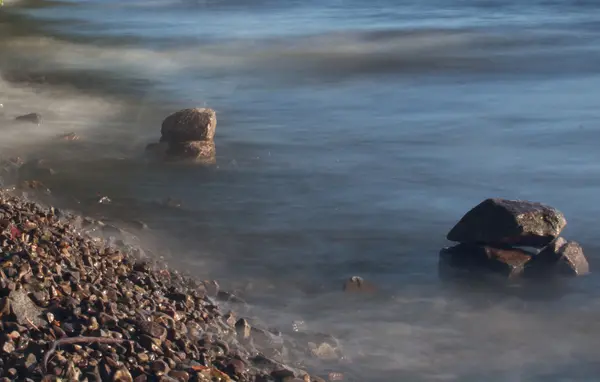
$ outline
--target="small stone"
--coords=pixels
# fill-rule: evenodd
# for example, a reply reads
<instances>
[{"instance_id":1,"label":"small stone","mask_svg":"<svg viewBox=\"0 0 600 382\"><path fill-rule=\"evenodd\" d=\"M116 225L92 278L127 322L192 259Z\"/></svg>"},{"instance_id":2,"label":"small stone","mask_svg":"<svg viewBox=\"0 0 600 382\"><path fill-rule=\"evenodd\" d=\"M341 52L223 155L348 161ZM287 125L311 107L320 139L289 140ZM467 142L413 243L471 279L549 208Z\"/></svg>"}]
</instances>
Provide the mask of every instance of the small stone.
<instances>
[{"instance_id":1,"label":"small stone","mask_svg":"<svg viewBox=\"0 0 600 382\"><path fill-rule=\"evenodd\" d=\"M198 141L208 141L213 140L215 134L217 121L215 111L208 108L192 108L181 110L170 115L163 121L161 129L161 142L175 142Z\"/></svg>"},{"instance_id":2,"label":"small stone","mask_svg":"<svg viewBox=\"0 0 600 382\"><path fill-rule=\"evenodd\" d=\"M238 337L239 338L243 339L247 339L250 337L251 333L251 327L247 320L243 318L241 318L235 323L235 327Z\"/></svg>"},{"instance_id":3,"label":"small stone","mask_svg":"<svg viewBox=\"0 0 600 382\"><path fill-rule=\"evenodd\" d=\"M246 370L246 366L243 361L242 361L238 359L232 359L228 364L226 368L227 373L230 374L236 375L240 375L244 374Z\"/></svg>"},{"instance_id":4,"label":"small stone","mask_svg":"<svg viewBox=\"0 0 600 382\"><path fill-rule=\"evenodd\" d=\"M10 299L7 297L2 297L0 300L0 317L6 316L6 315L10 314Z\"/></svg>"},{"instance_id":5,"label":"small stone","mask_svg":"<svg viewBox=\"0 0 600 382\"><path fill-rule=\"evenodd\" d=\"M138 326L141 332L149 336L159 339L160 341L164 341L167 337L168 329L163 326L154 322L146 321L141 321Z\"/></svg>"},{"instance_id":6,"label":"small stone","mask_svg":"<svg viewBox=\"0 0 600 382\"><path fill-rule=\"evenodd\" d=\"M28 122L39 125L42 121L42 118L40 114L36 113L30 113L28 114L19 116L14 119L17 121L24 122Z\"/></svg>"},{"instance_id":7,"label":"small stone","mask_svg":"<svg viewBox=\"0 0 600 382\"><path fill-rule=\"evenodd\" d=\"M25 362L25 367L29 370L33 369L38 363L37 358L34 353L31 353L27 355Z\"/></svg>"},{"instance_id":8,"label":"small stone","mask_svg":"<svg viewBox=\"0 0 600 382\"><path fill-rule=\"evenodd\" d=\"M124 367L119 369L114 373L113 380L115 382L133 382L133 379L130 373L127 368Z\"/></svg>"},{"instance_id":9,"label":"small stone","mask_svg":"<svg viewBox=\"0 0 600 382\"><path fill-rule=\"evenodd\" d=\"M171 370L168 374L168 376L180 382L188 382L190 378L190 376L188 372L181 370Z\"/></svg>"},{"instance_id":10,"label":"small stone","mask_svg":"<svg viewBox=\"0 0 600 382\"><path fill-rule=\"evenodd\" d=\"M167 364L164 360L157 360L152 363L151 369L155 375L160 376L167 374L170 370L169 366Z\"/></svg>"},{"instance_id":11,"label":"small stone","mask_svg":"<svg viewBox=\"0 0 600 382\"><path fill-rule=\"evenodd\" d=\"M13 342L7 340L2 343L1 349L3 353L10 354L14 352L15 350L15 346Z\"/></svg>"},{"instance_id":12,"label":"small stone","mask_svg":"<svg viewBox=\"0 0 600 382\"><path fill-rule=\"evenodd\" d=\"M347 280L344 284L343 289L345 292L349 292L358 293L358 292L369 293L375 292L376 290L375 286L369 282L366 281L362 278L358 276L353 276Z\"/></svg>"}]
</instances>

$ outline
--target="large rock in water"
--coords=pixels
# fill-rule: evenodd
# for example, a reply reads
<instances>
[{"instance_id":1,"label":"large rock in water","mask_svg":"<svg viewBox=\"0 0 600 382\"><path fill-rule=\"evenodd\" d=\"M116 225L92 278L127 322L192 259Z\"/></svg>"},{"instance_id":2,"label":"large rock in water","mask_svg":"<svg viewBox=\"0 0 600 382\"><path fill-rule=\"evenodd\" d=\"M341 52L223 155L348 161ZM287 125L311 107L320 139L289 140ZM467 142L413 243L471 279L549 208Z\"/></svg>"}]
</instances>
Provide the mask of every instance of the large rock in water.
<instances>
[{"instance_id":1,"label":"large rock in water","mask_svg":"<svg viewBox=\"0 0 600 382\"><path fill-rule=\"evenodd\" d=\"M563 276L581 276L589 273L589 265L584 255L582 247L576 242L572 241L568 241L561 237L559 237L538 253L527 265L525 271L525 275L534 277Z\"/></svg>"},{"instance_id":2,"label":"large rock in water","mask_svg":"<svg viewBox=\"0 0 600 382\"><path fill-rule=\"evenodd\" d=\"M448 240L464 243L474 243L496 245L530 246L540 248L545 246L557 237L566 225L566 219L561 212L549 206L528 201L510 200L496 198L485 200L467 213L462 218L447 235Z\"/></svg>"},{"instance_id":3,"label":"large rock in water","mask_svg":"<svg viewBox=\"0 0 600 382\"><path fill-rule=\"evenodd\" d=\"M521 249L506 247L499 248L484 245L466 244L461 244L447 248L443 248L440 253L440 272L445 272L464 271L477 275L482 275L488 273L497 274L509 278L519 277L523 272L527 263L532 259L533 253L528 252Z\"/></svg>"},{"instance_id":4,"label":"large rock in water","mask_svg":"<svg viewBox=\"0 0 600 382\"><path fill-rule=\"evenodd\" d=\"M161 131L161 142L176 142L199 141L209 141L213 140L215 134L217 121L215 111L209 108L192 108L181 110L170 115L163 121Z\"/></svg>"}]
</instances>

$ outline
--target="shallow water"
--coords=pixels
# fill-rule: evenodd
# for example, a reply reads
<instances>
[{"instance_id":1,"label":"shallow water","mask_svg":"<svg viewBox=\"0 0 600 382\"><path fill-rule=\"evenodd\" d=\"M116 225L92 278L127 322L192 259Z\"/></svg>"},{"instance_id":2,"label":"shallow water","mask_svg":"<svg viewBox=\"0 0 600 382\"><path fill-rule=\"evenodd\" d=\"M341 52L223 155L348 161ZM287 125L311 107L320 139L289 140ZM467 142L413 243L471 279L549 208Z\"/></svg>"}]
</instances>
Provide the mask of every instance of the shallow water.
<instances>
[{"instance_id":1,"label":"shallow water","mask_svg":"<svg viewBox=\"0 0 600 382\"><path fill-rule=\"evenodd\" d=\"M310 364L321 372L343 370L351 381L416 381L588 381L600 372L594 358L599 306L598 279L594 274L560 288L564 294L540 297L538 291L496 290L475 285L459 286L443 284L437 277L437 250L446 244L445 234L467 209L488 197L524 198L548 203L564 211L569 223L564 236L582 243L593 269L597 261L596 222L600 209L596 201L600 185L599 131L600 47L596 20L599 4L581 1L540 1L534 2L441 0L424 2L362 1L127 1L8 2L0 14L0 68L7 79L25 78L38 85L0 81L2 153L47 158L58 173L44 180L63 204L94 216L125 221L140 218L153 229L146 239L170 257L171 262L201 277L217 277L224 285L237 289L255 308L253 312L270 325L289 330L294 320L304 320L309 329L333 333L342 339L349 360L340 364ZM218 111L217 145L218 167L211 169L148 162L142 156L144 145L158 139L161 120L174 109L209 105ZM376 283L383 292L375 299L344 297L339 290L342 280L356 273ZM40 127L15 125L11 117L33 111L43 114L44 122ZM75 143L56 142L54 134L76 131L83 139ZM161 207L158 201L170 196L183 201L181 209ZM111 206L94 203L101 194L113 199Z\"/></svg>"}]
</instances>

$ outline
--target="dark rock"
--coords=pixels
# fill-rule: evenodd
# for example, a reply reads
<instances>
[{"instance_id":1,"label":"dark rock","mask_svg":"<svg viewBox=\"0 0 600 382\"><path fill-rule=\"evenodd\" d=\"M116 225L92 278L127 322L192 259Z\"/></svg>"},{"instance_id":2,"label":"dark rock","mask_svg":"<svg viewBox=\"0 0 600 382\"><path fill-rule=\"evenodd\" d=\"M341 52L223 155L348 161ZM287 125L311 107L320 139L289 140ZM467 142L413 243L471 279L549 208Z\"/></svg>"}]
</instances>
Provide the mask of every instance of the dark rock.
<instances>
[{"instance_id":1,"label":"dark rock","mask_svg":"<svg viewBox=\"0 0 600 382\"><path fill-rule=\"evenodd\" d=\"M376 291L376 287L371 283L366 281L362 278L358 276L353 276L346 281L343 286L343 290L346 292L364 292L371 293Z\"/></svg>"},{"instance_id":2,"label":"dark rock","mask_svg":"<svg viewBox=\"0 0 600 382\"><path fill-rule=\"evenodd\" d=\"M138 324L141 332L149 336L159 339L160 341L164 341L167 337L167 332L168 334L167 328L157 323L147 321L143 321Z\"/></svg>"},{"instance_id":3,"label":"dark rock","mask_svg":"<svg viewBox=\"0 0 600 382\"><path fill-rule=\"evenodd\" d=\"M251 333L251 327L247 320L243 318L240 318L235 324L235 328L239 339L247 339L250 337Z\"/></svg>"},{"instance_id":4,"label":"dark rock","mask_svg":"<svg viewBox=\"0 0 600 382\"><path fill-rule=\"evenodd\" d=\"M40 125L42 121L42 118L40 114L36 113L30 113L28 114L19 116L15 118L16 121L23 122L29 122L35 124Z\"/></svg>"},{"instance_id":5,"label":"dark rock","mask_svg":"<svg viewBox=\"0 0 600 382\"><path fill-rule=\"evenodd\" d=\"M589 273L589 265L581 247L578 243L571 241L567 241L560 236L543 249L535 256L531 260L527 265L525 269L525 275L533 277L571 276L581 276Z\"/></svg>"},{"instance_id":6,"label":"dark rock","mask_svg":"<svg viewBox=\"0 0 600 382\"><path fill-rule=\"evenodd\" d=\"M228 364L226 368L226 372L231 375L242 375L246 370L246 366L243 361L242 361L238 359L232 359Z\"/></svg>"},{"instance_id":7,"label":"dark rock","mask_svg":"<svg viewBox=\"0 0 600 382\"><path fill-rule=\"evenodd\" d=\"M297 376L295 372L294 371L290 369L285 367L281 367L281 368L275 370L271 372L271 376L277 380L284 380L288 378L294 378Z\"/></svg>"},{"instance_id":8,"label":"dark rock","mask_svg":"<svg viewBox=\"0 0 600 382\"><path fill-rule=\"evenodd\" d=\"M193 160L200 163L211 164L216 163L216 148L214 142L210 141L190 141L186 142L171 142L167 151L167 158L174 160Z\"/></svg>"},{"instance_id":9,"label":"dark rock","mask_svg":"<svg viewBox=\"0 0 600 382\"><path fill-rule=\"evenodd\" d=\"M168 374L168 376L180 382L188 382L190 378L190 376L188 372L181 370L171 370Z\"/></svg>"},{"instance_id":10,"label":"dark rock","mask_svg":"<svg viewBox=\"0 0 600 382\"><path fill-rule=\"evenodd\" d=\"M538 203L524 201L500 199L486 199L466 214L462 218L447 235L448 240L464 243L499 245L530 246L540 248L546 245L558 236L567 223L562 213L554 208Z\"/></svg>"},{"instance_id":11,"label":"dark rock","mask_svg":"<svg viewBox=\"0 0 600 382\"><path fill-rule=\"evenodd\" d=\"M163 121L161 129L161 142L175 142L198 141L208 141L213 140L215 134L217 121L215 111L208 108L192 108L181 110L170 115Z\"/></svg>"},{"instance_id":12,"label":"dark rock","mask_svg":"<svg viewBox=\"0 0 600 382\"><path fill-rule=\"evenodd\" d=\"M460 244L453 247L445 248L440 251L440 272L460 270L478 274L492 273L501 275L510 278L516 277L523 273L526 263L532 259L533 254L523 250L514 248L507 247L499 248L488 246L469 244Z\"/></svg>"},{"instance_id":13,"label":"dark rock","mask_svg":"<svg viewBox=\"0 0 600 382\"><path fill-rule=\"evenodd\" d=\"M164 360L157 360L152 363L152 364L151 368L154 374L158 376L161 376L167 374L170 370L169 366L167 364Z\"/></svg>"}]
</instances>

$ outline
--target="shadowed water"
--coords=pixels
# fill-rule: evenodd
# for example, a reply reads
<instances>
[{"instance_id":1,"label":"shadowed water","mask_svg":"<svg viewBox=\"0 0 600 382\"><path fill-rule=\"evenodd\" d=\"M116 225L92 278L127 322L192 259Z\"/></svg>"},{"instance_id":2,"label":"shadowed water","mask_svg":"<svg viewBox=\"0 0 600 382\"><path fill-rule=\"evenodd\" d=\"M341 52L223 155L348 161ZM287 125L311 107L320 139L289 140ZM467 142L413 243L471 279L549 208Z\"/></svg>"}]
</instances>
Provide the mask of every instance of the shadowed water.
<instances>
[{"instance_id":1,"label":"shadowed water","mask_svg":"<svg viewBox=\"0 0 600 382\"><path fill-rule=\"evenodd\" d=\"M120 221L143 220L153 229L140 235L177 265L202 278L214 277L246 299L253 308L250 314L272 326L291 331L293 321L302 320L310 330L332 333L341 339L347 358L341 362L303 361L321 373L343 371L349 381L590 381L599 373L594 356L600 298L596 274L558 286L516 286L504 289L442 283L437 276L437 254L449 229L467 210L487 197L525 198L546 203L561 209L569 220L564 235L583 244L593 272L597 262L596 223L600 210L596 201L600 185L599 123L600 55L596 2L542 1L533 2L444 0L423 2L363 1L132 1L105 1L11 2L0 13L0 104L0 154L48 159L57 173L43 180L61 204L93 216ZM158 140L161 120L175 109L207 105L217 110L217 168L153 163L142 156L144 145ZM375 297L345 296L340 291L342 281L355 273L375 283L382 291ZM42 126L15 124L13 117L34 111L43 115ZM82 139L76 142L57 141L53 136L74 130ZM159 202L169 196L182 200L182 208L168 208ZM110 205L95 203L103 194L113 199Z\"/></svg>"}]
</instances>

